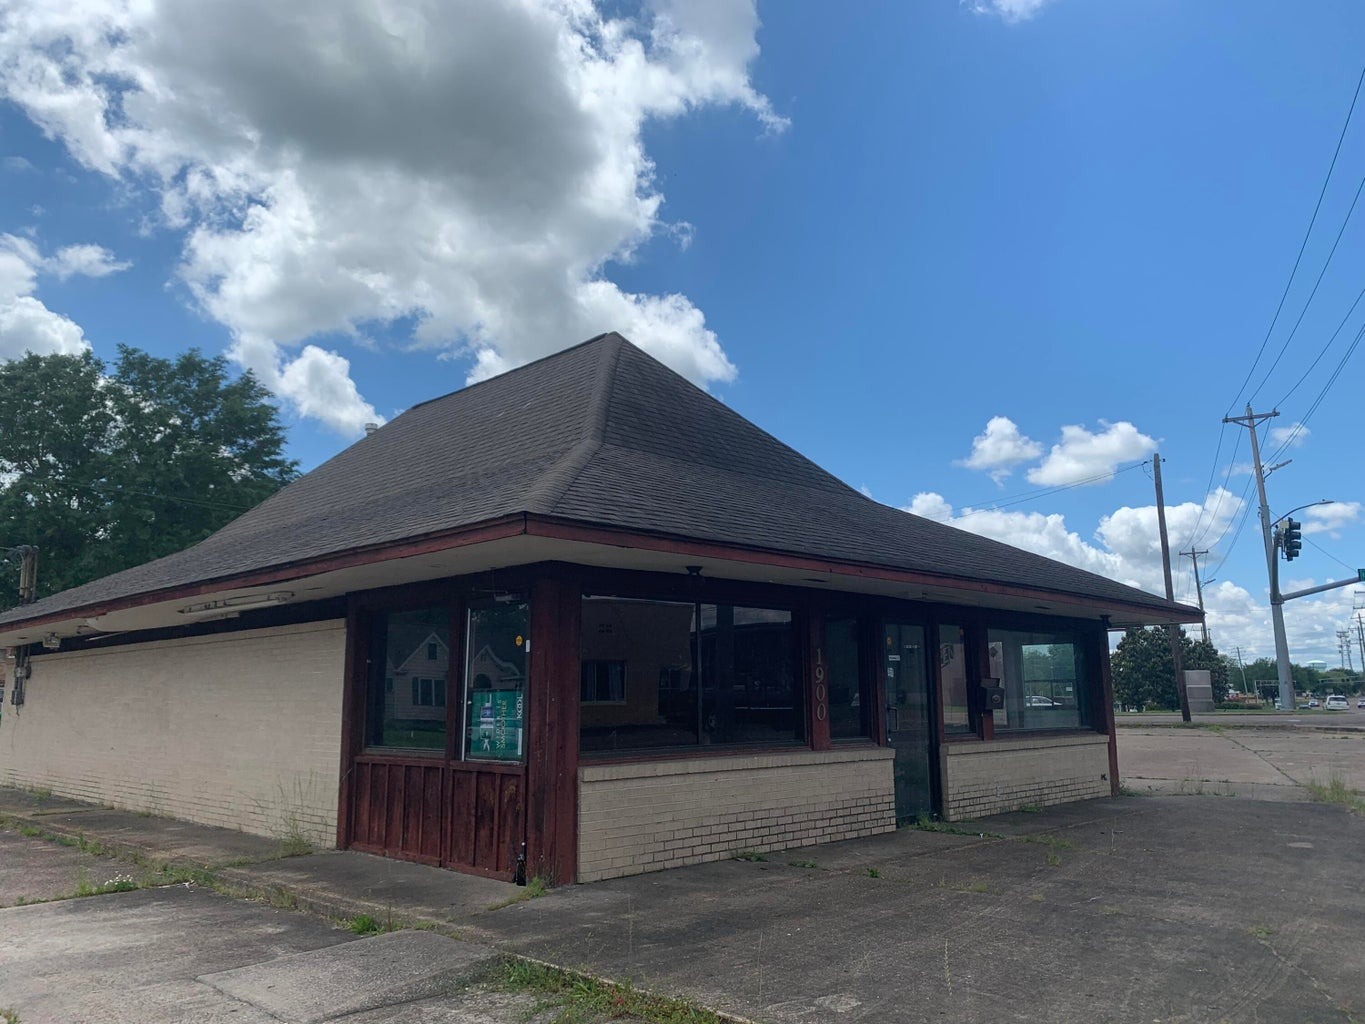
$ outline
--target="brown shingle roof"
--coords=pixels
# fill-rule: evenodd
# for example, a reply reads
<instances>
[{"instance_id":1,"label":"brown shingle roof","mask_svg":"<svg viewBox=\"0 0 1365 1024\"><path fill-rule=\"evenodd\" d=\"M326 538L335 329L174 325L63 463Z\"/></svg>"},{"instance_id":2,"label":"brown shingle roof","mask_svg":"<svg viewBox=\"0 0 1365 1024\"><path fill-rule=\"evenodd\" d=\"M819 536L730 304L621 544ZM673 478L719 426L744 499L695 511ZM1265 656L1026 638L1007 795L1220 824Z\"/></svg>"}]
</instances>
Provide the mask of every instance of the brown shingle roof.
<instances>
[{"instance_id":1,"label":"brown shingle roof","mask_svg":"<svg viewBox=\"0 0 1365 1024\"><path fill-rule=\"evenodd\" d=\"M0 616L3 625L364 548L372 548L523 513L957 578L1021 586L1152 608L1189 622L1197 613L1137 589L1025 551L881 505L868 499L614 333L410 409L190 549L71 589Z\"/></svg>"}]
</instances>

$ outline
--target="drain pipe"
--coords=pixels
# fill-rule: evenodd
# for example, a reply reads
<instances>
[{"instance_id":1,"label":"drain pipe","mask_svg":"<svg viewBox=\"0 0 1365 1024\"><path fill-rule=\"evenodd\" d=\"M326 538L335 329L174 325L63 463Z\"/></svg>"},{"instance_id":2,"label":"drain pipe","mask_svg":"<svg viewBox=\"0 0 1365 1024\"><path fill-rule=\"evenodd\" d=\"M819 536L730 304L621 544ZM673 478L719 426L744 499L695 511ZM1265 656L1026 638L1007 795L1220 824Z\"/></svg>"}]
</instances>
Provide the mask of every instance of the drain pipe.
<instances>
[{"instance_id":1,"label":"drain pipe","mask_svg":"<svg viewBox=\"0 0 1365 1024\"><path fill-rule=\"evenodd\" d=\"M30 544L9 550L19 554L21 559L18 596L20 606L32 603L36 596L38 548ZM14 664L14 683L10 700L11 704L16 707L22 706L25 701L26 682L31 670L29 655L29 645L21 645L15 649Z\"/></svg>"}]
</instances>

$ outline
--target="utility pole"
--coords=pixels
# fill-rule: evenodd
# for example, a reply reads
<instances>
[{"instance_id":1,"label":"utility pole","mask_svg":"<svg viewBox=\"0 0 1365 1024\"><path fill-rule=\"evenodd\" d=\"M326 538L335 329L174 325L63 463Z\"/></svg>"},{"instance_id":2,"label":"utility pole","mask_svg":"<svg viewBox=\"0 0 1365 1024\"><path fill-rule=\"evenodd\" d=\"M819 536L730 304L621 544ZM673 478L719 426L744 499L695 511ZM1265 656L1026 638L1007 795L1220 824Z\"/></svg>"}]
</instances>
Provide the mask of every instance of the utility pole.
<instances>
[{"instance_id":1,"label":"utility pole","mask_svg":"<svg viewBox=\"0 0 1365 1024\"><path fill-rule=\"evenodd\" d=\"M1336 631L1336 634L1338 639L1342 662L1342 668L1354 673L1354 667L1351 646L1351 635L1349 629Z\"/></svg>"},{"instance_id":2,"label":"utility pole","mask_svg":"<svg viewBox=\"0 0 1365 1024\"><path fill-rule=\"evenodd\" d=\"M1153 454L1153 473L1166 599L1174 603L1174 596L1165 513L1161 469L1162 460L1158 452ZM1167 627L1170 648L1182 719L1186 723L1192 721L1187 691L1185 684L1178 623L1170 623Z\"/></svg>"},{"instance_id":3,"label":"utility pole","mask_svg":"<svg viewBox=\"0 0 1365 1024\"><path fill-rule=\"evenodd\" d=\"M1192 558L1194 577L1196 588L1199 609L1204 612L1204 604L1202 598L1202 584L1199 571L1198 557L1209 553L1207 549L1203 550L1195 550L1193 548L1189 551L1180 552L1180 556L1188 556ZM1206 622L1201 622L1202 639L1204 643L1209 643L1209 635Z\"/></svg>"},{"instance_id":4,"label":"utility pole","mask_svg":"<svg viewBox=\"0 0 1365 1024\"><path fill-rule=\"evenodd\" d=\"M1262 529L1270 587L1270 602L1276 652L1277 670L1282 711L1292 713L1295 708L1294 689L1283 614L1283 600L1279 592L1276 549L1271 532L1271 520L1265 486L1265 472L1262 465L1257 428L1258 422L1278 416L1278 410L1256 414L1248 402L1245 417L1224 417L1223 423L1234 423L1248 427L1259 498L1259 515Z\"/></svg>"},{"instance_id":5,"label":"utility pole","mask_svg":"<svg viewBox=\"0 0 1365 1024\"><path fill-rule=\"evenodd\" d=\"M1248 685L1246 680L1244 662L1240 650L1240 646L1236 644L1235 648L1242 680L1244 693L1249 693Z\"/></svg>"}]
</instances>

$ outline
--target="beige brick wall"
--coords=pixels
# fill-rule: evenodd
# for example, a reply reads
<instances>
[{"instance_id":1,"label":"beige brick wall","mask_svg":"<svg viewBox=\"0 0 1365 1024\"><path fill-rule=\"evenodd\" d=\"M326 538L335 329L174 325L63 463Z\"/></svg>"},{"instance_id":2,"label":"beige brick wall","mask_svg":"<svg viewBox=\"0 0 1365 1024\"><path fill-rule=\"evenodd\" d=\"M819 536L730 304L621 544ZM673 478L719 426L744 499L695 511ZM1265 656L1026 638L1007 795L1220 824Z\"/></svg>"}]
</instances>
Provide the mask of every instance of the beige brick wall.
<instances>
[{"instance_id":1,"label":"beige brick wall","mask_svg":"<svg viewBox=\"0 0 1365 1024\"><path fill-rule=\"evenodd\" d=\"M823 752L811 751L590 766L580 768L579 880L583 882L729 858L739 851L767 851L852 838L895 830L891 751L880 748Z\"/></svg>"},{"instance_id":2,"label":"beige brick wall","mask_svg":"<svg viewBox=\"0 0 1365 1024\"><path fill-rule=\"evenodd\" d=\"M34 658L24 706L6 706L0 725L0 784L47 788L59 795L261 834L284 836L296 831L317 845L335 845L345 638L344 619Z\"/></svg>"},{"instance_id":3,"label":"beige brick wall","mask_svg":"<svg viewBox=\"0 0 1365 1024\"><path fill-rule=\"evenodd\" d=\"M945 744L940 753L944 791L944 817L949 821L976 818L1032 805L1041 806L1110 795L1107 736L1087 733L1071 737L1045 737Z\"/></svg>"}]
</instances>

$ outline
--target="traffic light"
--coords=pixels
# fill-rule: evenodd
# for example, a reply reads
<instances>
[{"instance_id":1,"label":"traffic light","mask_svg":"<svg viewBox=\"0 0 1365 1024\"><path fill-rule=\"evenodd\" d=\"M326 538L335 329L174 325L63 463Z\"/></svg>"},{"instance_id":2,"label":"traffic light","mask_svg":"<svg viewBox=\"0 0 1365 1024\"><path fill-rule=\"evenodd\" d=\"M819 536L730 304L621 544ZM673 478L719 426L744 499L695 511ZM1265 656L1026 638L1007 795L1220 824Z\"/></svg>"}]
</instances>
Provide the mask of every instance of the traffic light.
<instances>
[{"instance_id":1,"label":"traffic light","mask_svg":"<svg viewBox=\"0 0 1365 1024\"><path fill-rule=\"evenodd\" d=\"M1282 533L1282 547L1286 561L1291 561L1300 554L1302 547L1301 530L1302 524L1292 519L1286 519L1284 525Z\"/></svg>"}]
</instances>

